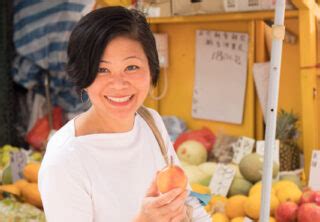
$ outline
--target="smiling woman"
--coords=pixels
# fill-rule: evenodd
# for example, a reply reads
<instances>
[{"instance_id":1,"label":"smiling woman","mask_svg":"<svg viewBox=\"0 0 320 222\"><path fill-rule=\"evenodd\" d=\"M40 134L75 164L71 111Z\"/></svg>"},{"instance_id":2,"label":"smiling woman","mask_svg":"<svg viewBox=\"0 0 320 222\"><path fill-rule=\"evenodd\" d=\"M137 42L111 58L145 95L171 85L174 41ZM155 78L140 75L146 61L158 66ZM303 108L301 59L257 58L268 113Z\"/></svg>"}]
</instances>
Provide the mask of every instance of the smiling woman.
<instances>
[{"instance_id":1,"label":"smiling woman","mask_svg":"<svg viewBox=\"0 0 320 222\"><path fill-rule=\"evenodd\" d=\"M159 63L156 48L155 41L144 16L137 11L118 7L110 7L93 11L80 20L70 36L68 51L68 73L71 79L80 90L85 90L90 98L91 106L88 110L71 120L50 139L39 174L39 188L46 216L49 222L59 221L96 222L108 221L121 222L131 221L142 222L180 222L187 219L187 204L194 208L192 216L194 222L210 221L209 217L196 199L188 196L188 190L174 189L164 194L160 194L155 182L156 173L166 165L160 150L159 145L148 124L137 112L146 98L151 86L157 84L159 72ZM174 162L179 163L167 132L160 116L155 110L146 109L151 115L164 140L168 155L174 157Z\"/></svg>"},{"instance_id":2,"label":"smiling woman","mask_svg":"<svg viewBox=\"0 0 320 222\"><path fill-rule=\"evenodd\" d=\"M133 121L135 113L142 104L146 97L149 91L151 81L148 62L147 58L140 43L127 37L116 37L106 47L99 64L98 75L91 85L86 89L93 106L92 110L102 117L106 121L101 122L102 132L114 132L115 130L119 132L127 131L131 129L133 125Z\"/></svg>"}]
</instances>

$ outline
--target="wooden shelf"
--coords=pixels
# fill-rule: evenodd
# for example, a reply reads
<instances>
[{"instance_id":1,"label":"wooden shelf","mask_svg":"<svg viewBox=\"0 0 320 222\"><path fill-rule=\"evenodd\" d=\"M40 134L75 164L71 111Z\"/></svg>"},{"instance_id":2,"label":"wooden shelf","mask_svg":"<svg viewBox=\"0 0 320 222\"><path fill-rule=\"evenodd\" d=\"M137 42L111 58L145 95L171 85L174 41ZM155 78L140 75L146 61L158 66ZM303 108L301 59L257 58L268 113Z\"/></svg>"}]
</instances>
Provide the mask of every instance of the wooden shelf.
<instances>
[{"instance_id":1,"label":"wooden shelf","mask_svg":"<svg viewBox=\"0 0 320 222\"><path fill-rule=\"evenodd\" d=\"M270 19L274 18L274 11L258 11L253 12L246 12L228 13L210 14L206 15L184 16L162 17L160 17L148 18L148 22L151 24L155 24L176 23L189 23L206 22L210 22L233 21L253 20L260 19ZM285 13L286 18L293 18L298 17L299 13L298 14L298 10L289 10Z\"/></svg>"}]
</instances>

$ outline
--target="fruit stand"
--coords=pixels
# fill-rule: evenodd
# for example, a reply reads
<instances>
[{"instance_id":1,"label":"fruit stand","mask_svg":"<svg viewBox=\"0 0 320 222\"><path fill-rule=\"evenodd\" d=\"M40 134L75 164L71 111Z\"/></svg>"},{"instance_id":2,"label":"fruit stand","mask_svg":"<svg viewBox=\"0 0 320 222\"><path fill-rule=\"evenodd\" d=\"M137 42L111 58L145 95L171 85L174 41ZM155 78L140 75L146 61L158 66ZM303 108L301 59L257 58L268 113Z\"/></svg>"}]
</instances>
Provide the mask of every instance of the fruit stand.
<instances>
[{"instance_id":1,"label":"fruit stand","mask_svg":"<svg viewBox=\"0 0 320 222\"><path fill-rule=\"evenodd\" d=\"M163 115L176 115L184 119L190 128L197 129L206 126L215 132L220 131L234 135L239 135L262 139L264 135L264 127L262 113L254 86L252 70L254 62L262 62L268 59L265 43L264 31L261 24L265 20L272 19L275 13L271 11L231 13L208 15L186 16L178 16L166 18L153 18L149 20L153 27L154 31L167 33L170 37L169 44L169 54L170 64L167 68L169 87L166 97L159 101L149 100L146 104L156 109ZM194 31L200 28L227 31L247 32L250 36L248 66L248 78L245 101L245 109L243 125L236 125L193 119L190 112L192 104L192 93L194 78L193 70L195 65L194 58L195 50L193 44L185 44L185 42L195 42ZM302 134L299 142L305 154L305 170L308 175L312 150L320 147L319 135L319 118L320 112L318 107L319 99L315 92L319 87L319 74L317 70L317 37L316 32L317 28L316 19L319 9L318 3L312 1L295 0L291 2L298 8L293 10L287 10L285 16L285 27L298 36L298 41L294 44L284 43L282 63L279 102L279 109L292 110L297 113L301 120L299 130ZM163 79L158 88L160 92L164 84ZM177 62L183 60L184 62Z\"/></svg>"},{"instance_id":2,"label":"fruit stand","mask_svg":"<svg viewBox=\"0 0 320 222\"><path fill-rule=\"evenodd\" d=\"M149 101L148 105L153 106L163 115L176 115L182 118L190 128L197 129L206 126L214 132L221 132L232 135L245 136L257 139L264 138L264 126L262 113L254 86L252 69L254 62L265 62L268 58L265 46L265 33L263 21L273 18L274 14L270 12L252 12L250 13L238 13L166 18L154 18L149 20L155 31L167 33L170 37L169 53L170 63L167 71L168 75L169 89L165 98L159 101ZM319 72L317 72L317 19L319 8L318 3L313 1L292 1L297 9L286 11L285 20L285 26L298 37L298 41L294 44L284 43L284 47L281 68L281 76L279 102L279 109L292 110L299 115L301 121L298 130L302 133L297 145L287 145L294 139L287 135L281 135L280 128L276 137L288 137L280 143L280 155L284 164L289 159L298 159L299 151L288 155L296 147L302 147L304 155L304 171L301 184L301 179L295 175L283 175L281 179L273 185L271 198L270 215L275 217L275 212L279 207L278 220L282 217L282 209L292 208L287 202L303 203L300 197L305 195L297 185L306 187L309 174L312 151L320 148L319 131L319 119L320 115L319 98L316 93L319 89ZM192 91L185 90L193 87L195 79L193 71L195 67L194 57L195 49L192 45L185 44L185 42L194 42L196 37L192 34L198 29L211 29L229 31L247 32L250 36L248 66L248 77L244 121L242 125L236 125L213 122L192 118L191 112L192 102ZM235 186L248 198L243 211L238 216L246 216L255 220L259 220L259 213L261 197L252 195L251 186L260 188L257 194L261 192L261 183L256 180L250 181L250 176L246 175L244 180L234 179ZM193 164L183 167L194 183L192 187L200 192L214 193L209 189L208 179L203 173L211 163L202 163L196 168ZM223 197L212 196L213 200L205 207L212 215L214 221L243 221L243 218L234 219L233 215L225 215L228 204L223 204L226 208L216 210L215 199ZM229 197L238 201L238 208L241 209L243 196L233 198L233 195L239 195L231 185ZM278 190L277 186L290 187L293 179L296 185L293 189ZM288 115L287 121L295 125L297 117ZM290 213L291 219L283 219L284 222L297 219L294 213ZM299 215L299 221L308 221L303 215ZM160 93L164 83L164 79L158 88ZM257 166L250 161L246 167ZM290 165L298 162L293 160L286 163ZM299 212L303 212L307 206L303 206ZM314 215L309 221L316 220ZM211 174L215 171L211 165ZM293 209L298 209L298 205L294 205ZM281 164L282 169L287 165ZM240 175L247 173L240 171ZM303 33L313 33L307 35Z\"/></svg>"},{"instance_id":3,"label":"fruit stand","mask_svg":"<svg viewBox=\"0 0 320 222\"><path fill-rule=\"evenodd\" d=\"M214 222L229 222L258 221L262 218L260 212L262 204L261 200L264 157L258 147L258 141L264 140L265 130L264 118L255 86L253 71L254 64L268 61L270 57L267 50L266 23L274 18L274 11L254 11L252 12L233 12L213 14L148 18L154 33L166 33L169 37L168 53L169 57L169 66L161 70L160 84L155 90L156 94L162 94L163 89L169 84L165 95L160 101L148 98L145 105L155 109L165 118L177 117L184 126L179 129L179 134L172 137L172 141L183 170L189 181L193 192L203 195L207 199L202 203ZM317 30L317 20L320 16L320 6L315 0L291 0L295 8L285 11L285 26L296 38L296 42L284 42L281 69L276 137L279 141L279 159L274 159L272 174L273 181L270 196L270 221L287 222L294 221L303 222L320 221L320 190L309 189L308 182L312 151L320 148L320 96L316 94L320 89L320 73L317 69L320 61ZM191 113L192 107L193 90L195 79L195 45L186 43L195 42L195 33L198 29L245 33L249 35L247 66L247 78L243 119L242 124L232 124L193 118ZM43 153L35 151L25 152L22 180L15 181L12 173L10 155L20 150L7 144L0 148L1 177L0 194L0 220L9 218L21 221L45 221L39 192L37 186L37 176ZM249 150L238 159L235 156L236 151L245 147ZM300 158L302 151L304 160ZM302 161L304 169L300 169ZM168 124L167 130L172 130Z\"/></svg>"}]
</instances>

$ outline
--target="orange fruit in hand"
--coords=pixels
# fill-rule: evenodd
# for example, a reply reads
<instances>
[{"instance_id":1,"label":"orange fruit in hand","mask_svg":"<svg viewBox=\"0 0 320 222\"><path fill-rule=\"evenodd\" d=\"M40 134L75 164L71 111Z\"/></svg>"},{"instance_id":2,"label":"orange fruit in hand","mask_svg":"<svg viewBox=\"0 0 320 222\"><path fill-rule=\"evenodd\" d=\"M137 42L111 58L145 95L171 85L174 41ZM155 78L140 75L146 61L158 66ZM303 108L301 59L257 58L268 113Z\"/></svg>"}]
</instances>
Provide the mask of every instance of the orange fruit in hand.
<instances>
[{"instance_id":1,"label":"orange fruit in hand","mask_svg":"<svg viewBox=\"0 0 320 222\"><path fill-rule=\"evenodd\" d=\"M156 178L156 182L158 189L161 193L165 193L175 188L177 188L186 189L187 183L187 178L185 174L184 173L183 169L178 166L173 164L173 158L171 157L169 165L167 166L159 172Z\"/></svg>"}]
</instances>

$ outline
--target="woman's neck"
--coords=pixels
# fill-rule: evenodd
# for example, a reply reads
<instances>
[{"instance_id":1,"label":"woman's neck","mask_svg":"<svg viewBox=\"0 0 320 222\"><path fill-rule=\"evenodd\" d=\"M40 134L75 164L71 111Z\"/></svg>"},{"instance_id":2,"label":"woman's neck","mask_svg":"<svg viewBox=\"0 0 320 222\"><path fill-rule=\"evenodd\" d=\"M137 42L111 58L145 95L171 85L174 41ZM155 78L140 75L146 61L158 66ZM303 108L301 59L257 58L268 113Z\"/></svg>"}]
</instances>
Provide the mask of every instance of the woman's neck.
<instances>
[{"instance_id":1,"label":"woman's neck","mask_svg":"<svg viewBox=\"0 0 320 222\"><path fill-rule=\"evenodd\" d=\"M82 114L77 118L75 120L76 136L80 136L84 135L104 133L117 133L126 132L130 131L133 128L135 116L129 117L126 119L116 119L111 117L106 114L103 115L98 112L92 107L90 109Z\"/></svg>"}]
</instances>

